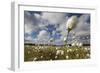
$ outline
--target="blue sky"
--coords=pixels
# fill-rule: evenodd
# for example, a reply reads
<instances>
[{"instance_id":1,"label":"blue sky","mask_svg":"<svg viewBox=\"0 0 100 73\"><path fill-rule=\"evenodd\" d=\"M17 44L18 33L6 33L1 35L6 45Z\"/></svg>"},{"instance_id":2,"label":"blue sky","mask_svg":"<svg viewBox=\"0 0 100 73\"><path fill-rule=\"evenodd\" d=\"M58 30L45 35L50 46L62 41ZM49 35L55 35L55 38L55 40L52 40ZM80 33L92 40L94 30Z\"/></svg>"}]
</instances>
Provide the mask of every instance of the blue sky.
<instances>
[{"instance_id":1,"label":"blue sky","mask_svg":"<svg viewBox=\"0 0 100 73\"><path fill-rule=\"evenodd\" d=\"M77 27L70 32L68 37L68 41L70 44L73 40L73 36L75 36L76 40L80 42L84 42L81 40L84 38L80 39L81 36L85 36L83 37L87 39L83 39L89 42L90 40L90 14L78 13L67 13L53 12L49 12L33 11L24 11L24 23L25 27L24 32L24 38L25 42L38 43L38 42L41 43L51 43L49 42L50 38L53 38L54 39L53 43L56 44L62 44L64 43L63 40L66 36L67 38L67 34L66 25L67 21L73 16L77 16L78 24L77 22ZM87 37L89 38L86 38Z\"/></svg>"}]
</instances>

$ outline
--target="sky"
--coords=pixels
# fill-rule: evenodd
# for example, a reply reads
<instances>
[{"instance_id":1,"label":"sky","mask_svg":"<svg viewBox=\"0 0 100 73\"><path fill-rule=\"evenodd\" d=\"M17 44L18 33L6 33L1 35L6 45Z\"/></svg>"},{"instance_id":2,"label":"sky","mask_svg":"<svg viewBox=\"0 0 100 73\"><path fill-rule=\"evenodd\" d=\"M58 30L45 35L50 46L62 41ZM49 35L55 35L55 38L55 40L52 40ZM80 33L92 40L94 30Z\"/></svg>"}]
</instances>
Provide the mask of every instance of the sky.
<instances>
[{"instance_id":1,"label":"sky","mask_svg":"<svg viewBox=\"0 0 100 73\"><path fill-rule=\"evenodd\" d=\"M67 37L67 33L68 34L68 41L66 42L71 43L74 41L82 42L82 43L86 42L90 43L90 14L86 13L85 14L83 13L69 13L65 12L67 13L59 12L51 12L35 11L24 11L24 38L25 42L30 43L51 43L50 40L52 38L54 39L52 43L54 44L58 44L59 45L64 44L64 38L66 38ZM74 16L78 17L77 18L77 24L76 22L77 26L73 29L71 30L69 34L66 32L68 32L66 25L67 25L68 20L69 20Z\"/></svg>"}]
</instances>

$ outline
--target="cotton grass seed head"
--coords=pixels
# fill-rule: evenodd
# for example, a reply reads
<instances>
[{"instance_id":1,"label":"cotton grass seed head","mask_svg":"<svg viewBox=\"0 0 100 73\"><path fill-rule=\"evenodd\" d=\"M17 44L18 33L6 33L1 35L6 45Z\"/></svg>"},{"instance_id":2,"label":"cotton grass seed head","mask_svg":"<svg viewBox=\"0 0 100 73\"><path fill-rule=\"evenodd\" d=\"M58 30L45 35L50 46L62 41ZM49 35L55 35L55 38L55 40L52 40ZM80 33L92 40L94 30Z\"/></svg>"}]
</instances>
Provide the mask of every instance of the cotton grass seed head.
<instances>
[{"instance_id":1,"label":"cotton grass seed head","mask_svg":"<svg viewBox=\"0 0 100 73\"><path fill-rule=\"evenodd\" d=\"M77 44L73 43L70 45L74 46Z\"/></svg>"},{"instance_id":2,"label":"cotton grass seed head","mask_svg":"<svg viewBox=\"0 0 100 73\"><path fill-rule=\"evenodd\" d=\"M57 50L56 53L56 55L64 55L64 51L62 50Z\"/></svg>"},{"instance_id":3,"label":"cotton grass seed head","mask_svg":"<svg viewBox=\"0 0 100 73\"><path fill-rule=\"evenodd\" d=\"M83 48L87 51L90 49L87 47Z\"/></svg>"},{"instance_id":4,"label":"cotton grass seed head","mask_svg":"<svg viewBox=\"0 0 100 73\"><path fill-rule=\"evenodd\" d=\"M81 43L79 43L78 46L80 47L84 44Z\"/></svg>"},{"instance_id":5,"label":"cotton grass seed head","mask_svg":"<svg viewBox=\"0 0 100 73\"><path fill-rule=\"evenodd\" d=\"M63 40L65 43L67 39L65 36Z\"/></svg>"},{"instance_id":6,"label":"cotton grass seed head","mask_svg":"<svg viewBox=\"0 0 100 73\"><path fill-rule=\"evenodd\" d=\"M86 54L87 57L90 57L90 54Z\"/></svg>"},{"instance_id":7,"label":"cotton grass seed head","mask_svg":"<svg viewBox=\"0 0 100 73\"><path fill-rule=\"evenodd\" d=\"M55 59L59 58L57 57L59 56L55 56Z\"/></svg>"},{"instance_id":8,"label":"cotton grass seed head","mask_svg":"<svg viewBox=\"0 0 100 73\"><path fill-rule=\"evenodd\" d=\"M69 33L73 28L75 28L78 20L77 16L71 16L68 20L66 26L66 27Z\"/></svg>"},{"instance_id":9,"label":"cotton grass seed head","mask_svg":"<svg viewBox=\"0 0 100 73\"><path fill-rule=\"evenodd\" d=\"M70 56L66 55L66 59L70 58L68 57Z\"/></svg>"},{"instance_id":10,"label":"cotton grass seed head","mask_svg":"<svg viewBox=\"0 0 100 73\"><path fill-rule=\"evenodd\" d=\"M36 57L32 60L35 61L37 60L37 57Z\"/></svg>"},{"instance_id":11,"label":"cotton grass seed head","mask_svg":"<svg viewBox=\"0 0 100 73\"><path fill-rule=\"evenodd\" d=\"M43 58L43 56L40 57Z\"/></svg>"},{"instance_id":12,"label":"cotton grass seed head","mask_svg":"<svg viewBox=\"0 0 100 73\"><path fill-rule=\"evenodd\" d=\"M29 54L32 52L28 51L28 55Z\"/></svg>"},{"instance_id":13,"label":"cotton grass seed head","mask_svg":"<svg viewBox=\"0 0 100 73\"><path fill-rule=\"evenodd\" d=\"M67 54L68 53L71 51L67 50Z\"/></svg>"},{"instance_id":14,"label":"cotton grass seed head","mask_svg":"<svg viewBox=\"0 0 100 73\"><path fill-rule=\"evenodd\" d=\"M79 54L76 54L76 57L79 57Z\"/></svg>"},{"instance_id":15,"label":"cotton grass seed head","mask_svg":"<svg viewBox=\"0 0 100 73\"><path fill-rule=\"evenodd\" d=\"M62 52L59 50L58 50L56 51L56 55L58 55Z\"/></svg>"},{"instance_id":16,"label":"cotton grass seed head","mask_svg":"<svg viewBox=\"0 0 100 73\"><path fill-rule=\"evenodd\" d=\"M64 55L64 51L62 49L61 54L62 55Z\"/></svg>"},{"instance_id":17,"label":"cotton grass seed head","mask_svg":"<svg viewBox=\"0 0 100 73\"><path fill-rule=\"evenodd\" d=\"M72 49L69 49L69 52L72 52Z\"/></svg>"},{"instance_id":18,"label":"cotton grass seed head","mask_svg":"<svg viewBox=\"0 0 100 73\"><path fill-rule=\"evenodd\" d=\"M58 48L60 47L56 47L56 50L60 49Z\"/></svg>"}]
</instances>

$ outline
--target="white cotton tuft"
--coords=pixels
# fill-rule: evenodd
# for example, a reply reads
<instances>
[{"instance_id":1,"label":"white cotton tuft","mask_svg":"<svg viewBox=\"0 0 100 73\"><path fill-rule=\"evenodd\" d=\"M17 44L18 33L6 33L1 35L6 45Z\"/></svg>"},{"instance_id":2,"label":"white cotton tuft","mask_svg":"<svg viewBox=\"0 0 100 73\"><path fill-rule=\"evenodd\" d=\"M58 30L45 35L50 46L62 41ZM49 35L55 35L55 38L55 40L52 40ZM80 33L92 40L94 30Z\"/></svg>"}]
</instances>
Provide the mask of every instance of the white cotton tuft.
<instances>
[{"instance_id":1,"label":"white cotton tuft","mask_svg":"<svg viewBox=\"0 0 100 73\"><path fill-rule=\"evenodd\" d=\"M77 16L71 16L68 20L66 25L67 31L68 29L73 30L71 29L75 28L76 25L78 20Z\"/></svg>"}]
</instances>

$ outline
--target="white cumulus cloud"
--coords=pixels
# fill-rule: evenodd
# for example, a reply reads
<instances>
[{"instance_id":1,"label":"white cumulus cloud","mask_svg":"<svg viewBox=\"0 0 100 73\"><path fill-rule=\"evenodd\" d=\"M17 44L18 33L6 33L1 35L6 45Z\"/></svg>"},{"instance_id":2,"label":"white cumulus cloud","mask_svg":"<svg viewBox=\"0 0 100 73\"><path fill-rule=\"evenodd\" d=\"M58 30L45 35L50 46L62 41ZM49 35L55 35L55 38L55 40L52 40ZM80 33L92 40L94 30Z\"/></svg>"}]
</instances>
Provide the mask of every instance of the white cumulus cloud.
<instances>
[{"instance_id":1,"label":"white cumulus cloud","mask_svg":"<svg viewBox=\"0 0 100 73\"><path fill-rule=\"evenodd\" d=\"M65 13L60 13L48 12L43 12L42 14L42 18L49 21L50 24L60 24L63 20L64 22L65 17Z\"/></svg>"},{"instance_id":2,"label":"white cumulus cloud","mask_svg":"<svg viewBox=\"0 0 100 73\"><path fill-rule=\"evenodd\" d=\"M38 40L42 41L46 41L50 38L50 34L45 30L41 30L38 35L37 38Z\"/></svg>"}]
</instances>

